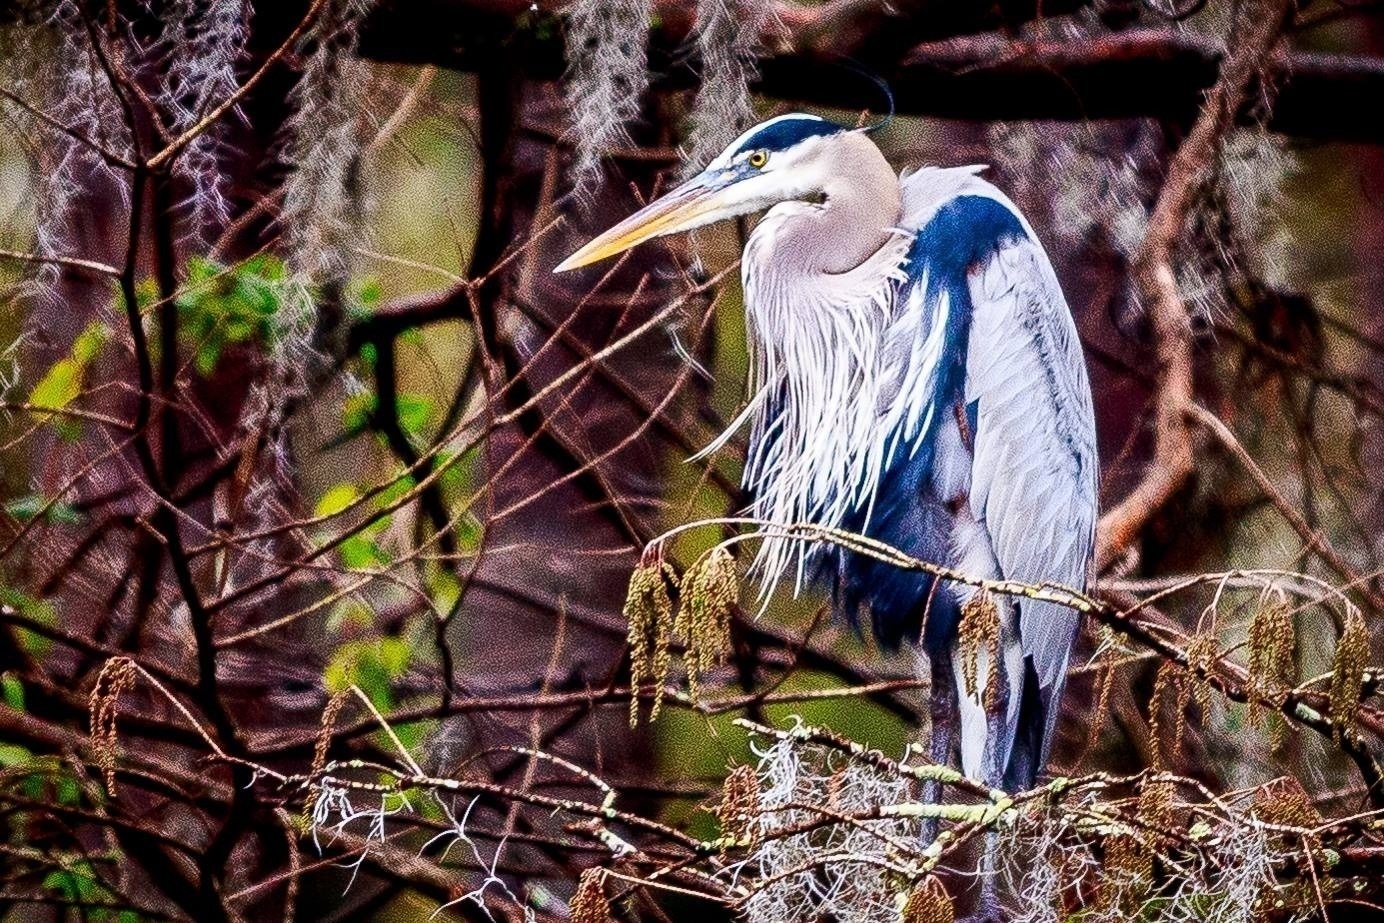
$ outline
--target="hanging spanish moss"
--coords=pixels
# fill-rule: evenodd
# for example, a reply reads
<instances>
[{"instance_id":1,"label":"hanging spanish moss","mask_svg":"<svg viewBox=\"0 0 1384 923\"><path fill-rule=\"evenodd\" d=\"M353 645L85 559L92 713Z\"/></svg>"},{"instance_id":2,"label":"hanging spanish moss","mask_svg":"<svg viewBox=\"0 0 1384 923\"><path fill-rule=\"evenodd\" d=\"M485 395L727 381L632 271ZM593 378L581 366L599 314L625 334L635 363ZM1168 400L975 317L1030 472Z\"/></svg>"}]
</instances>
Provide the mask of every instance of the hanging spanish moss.
<instances>
[{"instance_id":1,"label":"hanging spanish moss","mask_svg":"<svg viewBox=\"0 0 1384 923\"><path fill-rule=\"evenodd\" d=\"M566 97L572 114L571 135L576 154L573 170L575 184L579 189L591 183L598 171L602 155L630 142L629 125L637 118L649 79L647 60L647 36L650 0L576 0L568 10Z\"/></svg>"},{"instance_id":2,"label":"hanging spanish moss","mask_svg":"<svg viewBox=\"0 0 1384 923\"><path fill-rule=\"evenodd\" d=\"M701 0L697 9L696 42L702 64L701 79L691 114L691 131L686 158L686 169L689 174L701 168L754 120L754 109L749 85L758 77L756 62L760 34L772 11L764 0Z\"/></svg>"},{"instance_id":3,"label":"hanging spanish moss","mask_svg":"<svg viewBox=\"0 0 1384 923\"><path fill-rule=\"evenodd\" d=\"M26 105L6 107L19 129L15 134L27 148L32 164L33 253L38 260L30 277L29 295L40 300L52 300L60 274L56 262L44 262L69 255L73 245L71 225L81 190L99 186L114 189L128 207L126 176L107 165L101 150L126 159L133 157L133 147L120 105L94 53L77 0L61 0L57 3L39 4L0 33L0 77ZM32 114L45 112L47 120Z\"/></svg>"},{"instance_id":4,"label":"hanging spanish moss","mask_svg":"<svg viewBox=\"0 0 1384 923\"><path fill-rule=\"evenodd\" d=\"M249 11L244 0L174 0L165 12L159 47L166 59L161 88L155 100L168 116L169 128L178 136L197 126L213 106L237 92L239 67L246 56ZM192 189L187 203L193 233L199 236L225 226L232 216L225 194L225 175L219 158L227 123L224 118L202 129L174 162L175 172Z\"/></svg>"},{"instance_id":5,"label":"hanging spanish moss","mask_svg":"<svg viewBox=\"0 0 1384 923\"><path fill-rule=\"evenodd\" d=\"M283 160L294 168L285 181L279 222L283 248L294 276L280 311L280 333L275 358L288 369L301 370L318 364L320 350L313 340L317 331L318 303L323 299L338 303L354 264L353 242L357 239L363 212L361 170L364 143L362 117L371 67L355 54L360 27L374 0L331 0L301 45L306 55L302 73L290 99L293 113L286 122Z\"/></svg>"}]
</instances>

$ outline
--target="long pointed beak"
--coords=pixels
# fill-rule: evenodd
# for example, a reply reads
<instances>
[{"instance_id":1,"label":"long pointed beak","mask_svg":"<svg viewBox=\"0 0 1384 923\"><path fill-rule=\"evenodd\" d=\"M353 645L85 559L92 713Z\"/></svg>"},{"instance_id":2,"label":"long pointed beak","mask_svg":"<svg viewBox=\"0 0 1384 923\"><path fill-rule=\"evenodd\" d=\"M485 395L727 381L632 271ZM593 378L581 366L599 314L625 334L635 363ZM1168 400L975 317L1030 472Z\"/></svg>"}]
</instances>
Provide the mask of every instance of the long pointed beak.
<instances>
[{"instance_id":1,"label":"long pointed beak","mask_svg":"<svg viewBox=\"0 0 1384 923\"><path fill-rule=\"evenodd\" d=\"M719 194L725 186L706 174L701 174L678 187L628 217L587 243L554 268L554 273L575 269L618 254L652 238L694 228L711 221L723 205Z\"/></svg>"}]
</instances>

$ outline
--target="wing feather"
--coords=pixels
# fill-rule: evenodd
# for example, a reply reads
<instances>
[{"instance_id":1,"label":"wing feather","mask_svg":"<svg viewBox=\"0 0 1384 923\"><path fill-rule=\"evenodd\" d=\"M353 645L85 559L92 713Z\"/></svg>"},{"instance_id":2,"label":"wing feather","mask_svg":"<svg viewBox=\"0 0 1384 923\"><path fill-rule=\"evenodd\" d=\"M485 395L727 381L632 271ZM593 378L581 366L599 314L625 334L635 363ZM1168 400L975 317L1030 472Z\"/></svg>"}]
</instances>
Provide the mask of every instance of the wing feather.
<instances>
[{"instance_id":1,"label":"wing feather","mask_svg":"<svg viewBox=\"0 0 1384 923\"><path fill-rule=\"evenodd\" d=\"M970 504L987 528L1004 577L1031 583L1049 582L1084 590L1090 565L1096 517L1097 461L1091 392L1075 326L1049 261L1030 231L1028 236L998 250L971 276L972 322L966 368L965 399L977 407ZM1058 709L1049 706L1061 692L1080 617L1073 610L1051 603L1020 599L1020 633L1024 653L1031 660L1040 688L1046 718L1039 760L1044 760Z\"/></svg>"}]
</instances>

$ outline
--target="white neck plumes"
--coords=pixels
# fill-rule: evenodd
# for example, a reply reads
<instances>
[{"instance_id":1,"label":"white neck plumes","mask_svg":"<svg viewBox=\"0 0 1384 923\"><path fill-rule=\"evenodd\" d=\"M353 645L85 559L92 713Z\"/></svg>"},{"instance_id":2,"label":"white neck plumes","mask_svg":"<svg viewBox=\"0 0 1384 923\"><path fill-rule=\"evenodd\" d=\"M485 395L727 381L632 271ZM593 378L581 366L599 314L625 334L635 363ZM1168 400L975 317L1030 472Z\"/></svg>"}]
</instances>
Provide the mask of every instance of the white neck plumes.
<instances>
[{"instance_id":1,"label":"white neck plumes","mask_svg":"<svg viewBox=\"0 0 1384 923\"><path fill-rule=\"evenodd\" d=\"M950 313L960 309L945 285L931 286L926 265L909 264L915 234L945 201L975 185L978 168L924 169L900 182L868 137L852 133L818 167L825 204L792 201L773 206L747 242L741 267L752 357L748 407L705 452L716 451L749 419L751 432L743 484L754 497L753 516L780 527L809 522L830 527L867 527L882 477L900 447L915 453L938 414L934 402ZM805 542L770 538L763 542L754 566L766 597L792 567L799 590L811 547Z\"/></svg>"},{"instance_id":2,"label":"white neck plumes","mask_svg":"<svg viewBox=\"0 0 1384 923\"><path fill-rule=\"evenodd\" d=\"M808 274L793 266L745 273L745 297L750 319L752 344L750 447L743 482L754 497L754 516L777 525L811 522L832 527L841 526L850 512L870 505L885 462L885 447L878 443L880 417L891 397L884 353L887 331L894 320L895 293L912 238L899 232L856 268L841 274ZM796 562L796 585L801 586L807 545L772 539L764 542L755 565L767 594ZM773 252L777 230L772 213L749 240L745 265L766 265L751 258L758 247Z\"/></svg>"}]
</instances>

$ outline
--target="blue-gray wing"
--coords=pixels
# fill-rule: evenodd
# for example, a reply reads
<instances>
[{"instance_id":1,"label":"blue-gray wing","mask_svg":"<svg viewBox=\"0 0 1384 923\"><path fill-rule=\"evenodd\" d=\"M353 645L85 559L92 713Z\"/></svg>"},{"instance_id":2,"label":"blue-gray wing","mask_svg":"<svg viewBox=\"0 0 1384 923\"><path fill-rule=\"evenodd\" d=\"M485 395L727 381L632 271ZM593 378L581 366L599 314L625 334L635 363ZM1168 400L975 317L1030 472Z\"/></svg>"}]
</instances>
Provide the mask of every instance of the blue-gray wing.
<instances>
[{"instance_id":1,"label":"blue-gray wing","mask_svg":"<svg viewBox=\"0 0 1384 923\"><path fill-rule=\"evenodd\" d=\"M972 308L964 397L974 428L970 505L987 530L1003 577L1030 583L1051 582L1081 590L1086 586L1092 553L1097 501L1097 453L1090 387L1076 329L1050 263L1031 231L996 250L969 276ZM1031 665L1041 691L1042 716L1037 723L1030 771L1036 773L1045 761L1080 616L1059 604L1019 599L1019 628L1023 650Z\"/></svg>"}]
</instances>

